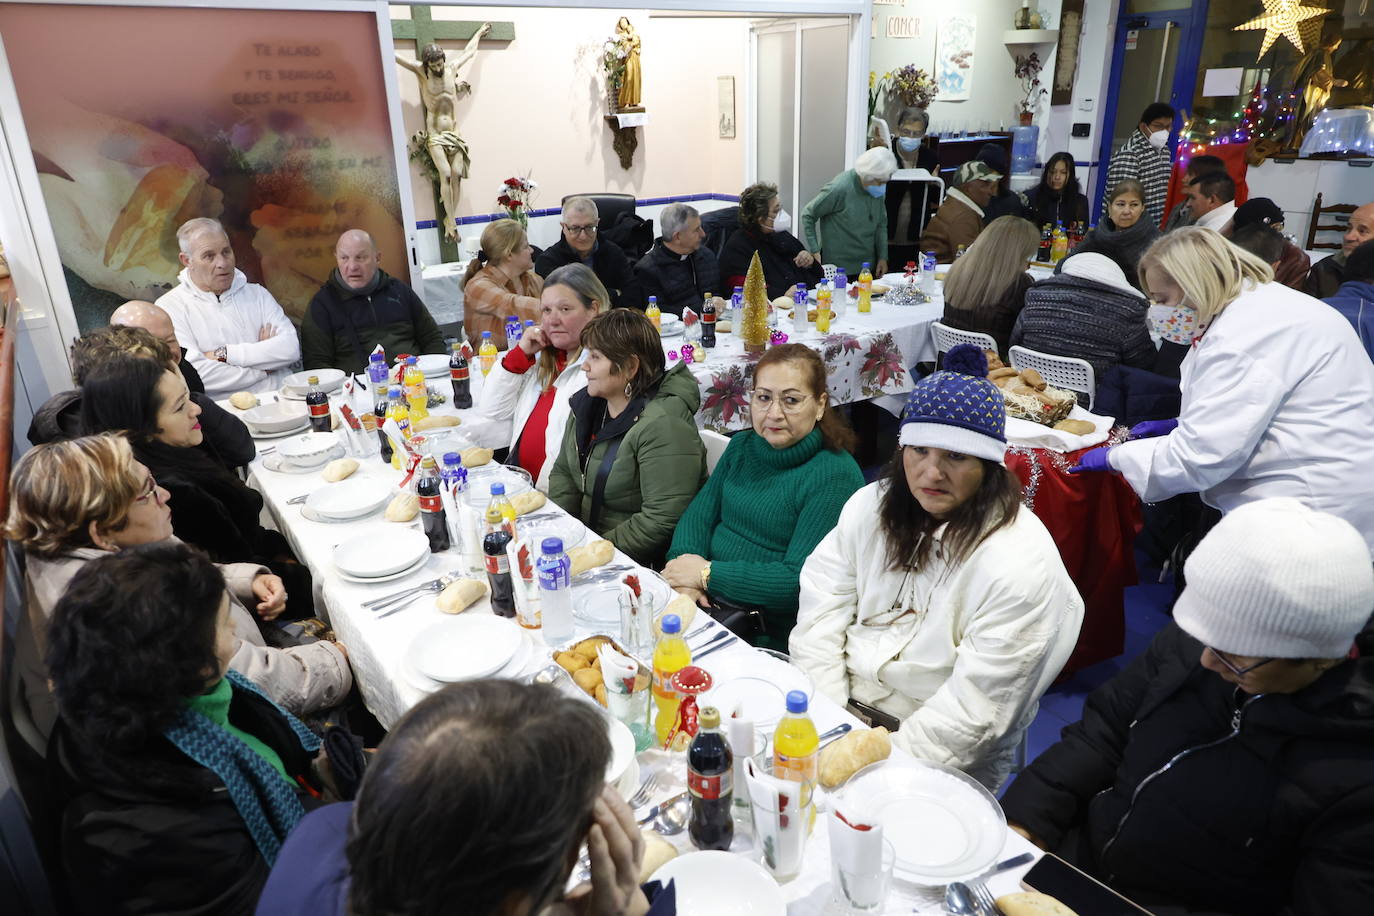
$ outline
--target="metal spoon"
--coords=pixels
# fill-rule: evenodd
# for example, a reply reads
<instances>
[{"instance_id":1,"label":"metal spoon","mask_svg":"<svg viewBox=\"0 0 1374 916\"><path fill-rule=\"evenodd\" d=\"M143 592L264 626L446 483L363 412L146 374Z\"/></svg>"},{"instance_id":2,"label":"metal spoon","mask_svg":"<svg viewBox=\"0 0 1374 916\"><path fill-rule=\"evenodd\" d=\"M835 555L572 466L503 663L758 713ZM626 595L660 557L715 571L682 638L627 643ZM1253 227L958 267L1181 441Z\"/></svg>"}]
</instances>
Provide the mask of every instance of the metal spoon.
<instances>
[{"instance_id":1,"label":"metal spoon","mask_svg":"<svg viewBox=\"0 0 1374 916\"><path fill-rule=\"evenodd\" d=\"M979 911L975 902L971 891L965 883L955 882L947 886L944 903L947 912L953 916L978 916Z\"/></svg>"},{"instance_id":2,"label":"metal spoon","mask_svg":"<svg viewBox=\"0 0 1374 916\"><path fill-rule=\"evenodd\" d=\"M655 832L665 836L672 836L680 833L686 828L690 815L691 802L688 793L683 793L661 805L659 814L653 825Z\"/></svg>"}]
</instances>

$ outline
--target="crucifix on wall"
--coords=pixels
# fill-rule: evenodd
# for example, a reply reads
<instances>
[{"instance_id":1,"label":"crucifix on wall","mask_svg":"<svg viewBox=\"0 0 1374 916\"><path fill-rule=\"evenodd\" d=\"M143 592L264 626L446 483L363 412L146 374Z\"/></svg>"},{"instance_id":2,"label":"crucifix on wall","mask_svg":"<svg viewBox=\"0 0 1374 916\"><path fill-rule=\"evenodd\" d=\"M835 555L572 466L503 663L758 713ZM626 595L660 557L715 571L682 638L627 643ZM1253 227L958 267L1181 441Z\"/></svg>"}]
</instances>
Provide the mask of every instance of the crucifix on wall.
<instances>
[{"instance_id":1,"label":"crucifix on wall","mask_svg":"<svg viewBox=\"0 0 1374 916\"><path fill-rule=\"evenodd\" d=\"M418 77L426 127L412 139L412 144L424 149L433 168L442 226L441 242L445 258L456 258L458 184L468 173L470 159L467 147L458 132L456 108L458 100L472 93L472 86L459 76L476 55L479 42L484 38L509 41L515 38L514 22L485 23L433 20L430 6L412 5L410 20L392 20L393 40L411 40L415 42L417 60L411 60L397 53L395 57L397 63ZM468 41L462 51L451 61L437 43L440 39Z\"/></svg>"}]
</instances>

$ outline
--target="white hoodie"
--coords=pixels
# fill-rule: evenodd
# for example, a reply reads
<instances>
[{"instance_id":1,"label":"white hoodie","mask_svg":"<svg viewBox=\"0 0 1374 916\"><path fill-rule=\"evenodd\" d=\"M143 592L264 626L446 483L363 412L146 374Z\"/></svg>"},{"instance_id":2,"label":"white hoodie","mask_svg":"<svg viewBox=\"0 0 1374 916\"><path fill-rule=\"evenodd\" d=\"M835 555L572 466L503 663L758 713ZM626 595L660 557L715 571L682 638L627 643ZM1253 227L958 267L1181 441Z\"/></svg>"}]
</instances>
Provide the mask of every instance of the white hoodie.
<instances>
[{"instance_id":1,"label":"white hoodie","mask_svg":"<svg viewBox=\"0 0 1374 916\"><path fill-rule=\"evenodd\" d=\"M220 296L197 288L184 268L178 276L179 284L156 301L171 317L178 343L187 350L186 356L200 375L210 398L222 399L237 391L265 392L276 389L300 356L300 345L296 330L270 292L260 285L248 282L244 274L236 268L230 289ZM204 355L222 346L227 346L227 362L221 363ZM258 341L259 328L269 324L275 333L266 340Z\"/></svg>"}]
</instances>

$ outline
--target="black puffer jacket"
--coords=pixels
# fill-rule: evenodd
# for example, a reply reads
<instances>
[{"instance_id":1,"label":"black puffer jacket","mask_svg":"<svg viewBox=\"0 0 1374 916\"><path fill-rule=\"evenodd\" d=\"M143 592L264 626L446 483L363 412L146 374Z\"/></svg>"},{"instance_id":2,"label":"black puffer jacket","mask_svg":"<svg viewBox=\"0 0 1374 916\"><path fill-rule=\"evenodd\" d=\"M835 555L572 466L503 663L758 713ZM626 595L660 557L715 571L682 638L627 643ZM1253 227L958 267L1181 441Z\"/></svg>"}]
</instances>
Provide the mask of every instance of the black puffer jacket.
<instances>
[{"instance_id":1,"label":"black puffer jacket","mask_svg":"<svg viewBox=\"0 0 1374 916\"><path fill-rule=\"evenodd\" d=\"M635 306L642 298L637 289L633 266L624 251L613 242L606 239L598 239L589 264L593 272L606 288L611 300L608 307ZM558 241L540 254L535 264L535 272L545 280L554 270L571 263L586 263L561 236Z\"/></svg>"},{"instance_id":2,"label":"black puffer jacket","mask_svg":"<svg viewBox=\"0 0 1374 916\"><path fill-rule=\"evenodd\" d=\"M636 263L634 270L641 301L633 303L625 300L624 305L633 305L642 310L650 296L655 296L661 312L681 315L686 306L700 312L704 295L709 292L719 296L728 296L729 290L723 290L716 255L703 244L690 255L682 256L670 251L660 237L649 252Z\"/></svg>"},{"instance_id":3,"label":"black puffer jacket","mask_svg":"<svg viewBox=\"0 0 1374 916\"><path fill-rule=\"evenodd\" d=\"M417 355L443 353L446 349L445 340L429 310L410 287L379 269L370 285L356 290L347 286L335 268L328 280L313 297L300 327L302 363L305 369L337 368L356 374L366 370L369 355L378 344L382 345L389 359L399 354Z\"/></svg>"},{"instance_id":4,"label":"black puffer jacket","mask_svg":"<svg viewBox=\"0 0 1374 916\"><path fill-rule=\"evenodd\" d=\"M1341 663L1299 693L1248 696L1200 665L1202 646L1172 623L1159 634L1147 652L1088 698L1082 718L1018 777L1001 802L1007 816L1047 842L1049 847L1147 907L1163 904L1249 916L1369 913L1374 900L1374 658L1369 631L1360 639L1361 658Z\"/></svg>"}]
</instances>

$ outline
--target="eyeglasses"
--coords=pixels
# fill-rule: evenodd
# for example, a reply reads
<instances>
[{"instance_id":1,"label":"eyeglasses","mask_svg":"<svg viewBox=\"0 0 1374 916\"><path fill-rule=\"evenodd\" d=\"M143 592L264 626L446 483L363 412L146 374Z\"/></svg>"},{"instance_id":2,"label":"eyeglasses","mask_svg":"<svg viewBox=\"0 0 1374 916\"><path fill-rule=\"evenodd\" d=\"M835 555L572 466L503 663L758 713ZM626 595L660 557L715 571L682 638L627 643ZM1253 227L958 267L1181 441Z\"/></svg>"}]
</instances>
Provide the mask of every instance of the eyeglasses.
<instances>
[{"instance_id":1,"label":"eyeglasses","mask_svg":"<svg viewBox=\"0 0 1374 916\"><path fill-rule=\"evenodd\" d=\"M1237 667L1228 657L1216 649L1211 647L1207 647L1214 657L1228 670L1237 677L1242 677L1258 668L1277 659L1274 658L1265 658L1254 664L1241 668Z\"/></svg>"},{"instance_id":2,"label":"eyeglasses","mask_svg":"<svg viewBox=\"0 0 1374 916\"><path fill-rule=\"evenodd\" d=\"M574 226L564 223L561 226L569 233L575 235L589 235L594 234L597 230L597 225L593 224L578 226Z\"/></svg>"},{"instance_id":3,"label":"eyeglasses","mask_svg":"<svg viewBox=\"0 0 1374 916\"><path fill-rule=\"evenodd\" d=\"M136 499L137 502L145 502L156 493L157 483L153 476L150 473L140 494Z\"/></svg>"},{"instance_id":4,"label":"eyeglasses","mask_svg":"<svg viewBox=\"0 0 1374 916\"><path fill-rule=\"evenodd\" d=\"M752 406L761 413L766 413L777 400L784 414L794 414L801 411L810 396L785 395L778 400L770 393L756 390L751 392L750 399Z\"/></svg>"}]
</instances>

